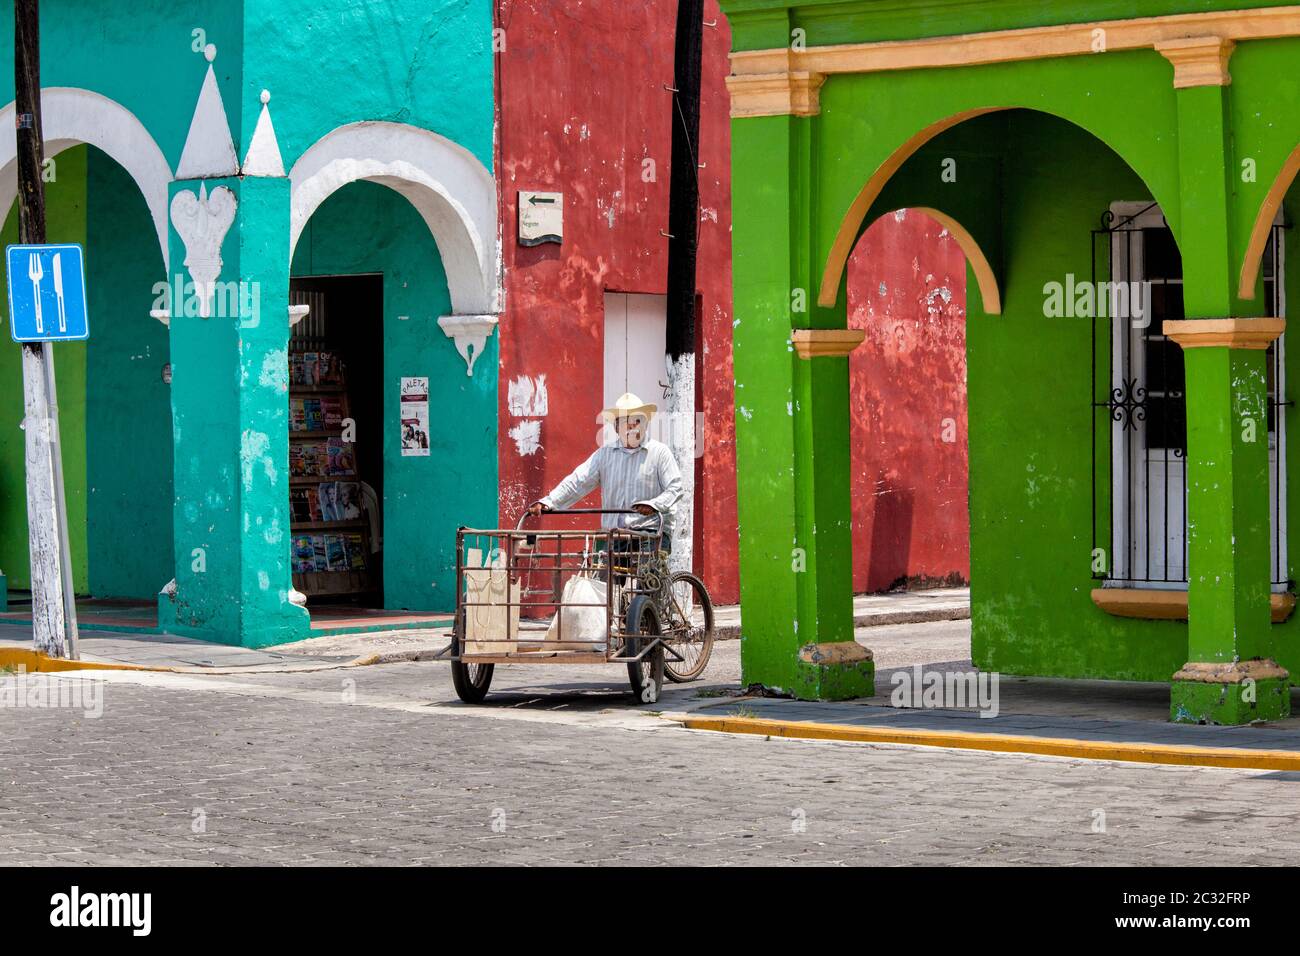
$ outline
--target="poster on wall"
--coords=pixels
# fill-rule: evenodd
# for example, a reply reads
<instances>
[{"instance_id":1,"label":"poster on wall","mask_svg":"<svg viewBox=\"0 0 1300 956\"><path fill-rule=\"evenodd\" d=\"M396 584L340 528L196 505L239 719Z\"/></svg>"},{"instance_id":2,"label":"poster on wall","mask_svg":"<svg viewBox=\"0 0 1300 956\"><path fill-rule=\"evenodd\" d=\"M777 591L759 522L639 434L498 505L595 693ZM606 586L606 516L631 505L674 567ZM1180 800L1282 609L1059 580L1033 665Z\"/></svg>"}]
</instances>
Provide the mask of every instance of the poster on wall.
<instances>
[{"instance_id":1,"label":"poster on wall","mask_svg":"<svg viewBox=\"0 0 1300 956\"><path fill-rule=\"evenodd\" d=\"M403 377L401 381L400 402L401 430L401 453L402 457L413 456L430 456L429 439L428 377Z\"/></svg>"}]
</instances>

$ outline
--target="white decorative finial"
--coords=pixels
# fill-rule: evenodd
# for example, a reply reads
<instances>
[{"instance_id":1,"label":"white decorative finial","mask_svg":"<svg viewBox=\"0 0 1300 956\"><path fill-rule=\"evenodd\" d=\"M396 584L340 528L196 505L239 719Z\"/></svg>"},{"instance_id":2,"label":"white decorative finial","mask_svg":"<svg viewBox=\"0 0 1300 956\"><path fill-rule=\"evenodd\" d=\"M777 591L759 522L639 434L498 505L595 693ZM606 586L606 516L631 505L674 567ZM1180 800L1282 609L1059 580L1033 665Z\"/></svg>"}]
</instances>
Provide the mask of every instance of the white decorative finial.
<instances>
[{"instance_id":1,"label":"white decorative finial","mask_svg":"<svg viewBox=\"0 0 1300 956\"><path fill-rule=\"evenodd\" d=\"M282 177L286 175L276 136L271 119L268 105L271 95L269 90L263 89L260 95L262 106L260 114L241 169L242 176Z\"/></svg>"},{"instance_id":2,"label":"white decorative finial","mask_svg":"<svg viewBox=\"0 0 1300 956\"><path fill-rule=\"evenodd\" d=\"M208 44L203 51L209 63L177 169L176 178L180 180L234 176L238 174L238 160L212 63L216 55L216 45Z\"/></svg>"}]
</instances>

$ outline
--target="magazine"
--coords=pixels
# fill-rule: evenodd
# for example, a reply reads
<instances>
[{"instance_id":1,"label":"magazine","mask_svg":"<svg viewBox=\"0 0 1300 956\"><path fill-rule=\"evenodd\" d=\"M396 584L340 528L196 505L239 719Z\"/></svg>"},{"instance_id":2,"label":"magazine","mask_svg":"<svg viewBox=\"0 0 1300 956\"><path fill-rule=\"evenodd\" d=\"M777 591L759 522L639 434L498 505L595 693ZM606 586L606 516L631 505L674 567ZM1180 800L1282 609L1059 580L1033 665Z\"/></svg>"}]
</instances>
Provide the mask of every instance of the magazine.
<instances>
[{"instance_id":1,"label":"magazine","mask_svg":"<svg viewBox=\"0 0 1300 956\"><path fill-rule=\"evenodd\" d=\"M306 431L320 431L324 428L321 399L317 398L302 399L304 423Z\"/></svg>"},{"instance_id":2,"label":"magazine","mask_svg":"<svg viewBox=\"0 0 1300 956\"><path fill-rule=\"evenodd\" d=\"M322 424L325 429L335 429L341 427L343 418L343 404L340 398L336 396L326 396L320 400Z\"/></svg>"},{"instance_id":3,"label":"magazine","mask_svg":"<svg viewBox=\"0 0 1300 956\"><path fill-rule=\"evenodd\" d=\"M293 573L309 573L315 571L315 561L314 542L312 536L294 536L293 541L292 566Z\"/></svg>"},{"instance_id":4,"label":"magazine","mask_svg":"<svg viewBox=\"0 0 1300 956\"><path fill-rule=\"evenodd\" d=\"M325 536L328 569L332 571L348 571L348 554L344 536L336 534L330 534Z\"/></svg>"},{"instance_id":5,"label":"magazine","mask_svg":"<svg viewBox=\"0 0 1300 956\"><path fill-rule=\"evenodd\" d=\"M355 475L355 460L351 446L338 438L329 438L327 448L327 465L328 469L325 473L330 475L351 476Z\"/></svg>"},{"instance_id":6,"label":"magazine","mask_svg":"<svg viewBox=\"0 0 1300 956\"><path fill-rule=\"evenodd\" d=\"M341 521L337 498L337 483L329 482L322 482L318 487L320 521Z\"/></svg>"},{"instance_id":7,"label":"magazine","mask_svg":"<svg viewBox=\"0 0 1300 956\"><path fill-rule=\"evenodd\" d=\"M362 518L363 514L359 484L355 482L336 482L335 486L336 490L336 505L339 516L338 520L350 521Z\"/></svg>"},{"instance_id":8,"label":"magazine","mask_svg":"<svg viewBox=\"0 0 1300 956\"><path fill-rule=\"evenodd\" d=\"M321 352L318 356L317 381L323 385L343 385L343 365L337 353L329 352Z\"/></svg>"},{"instance_id":9,"label":"magazine","mask_svg":"<svg viewBox=\"0 0 1300 956\"><path fill-rule=\"evenodd\" d=\"M346 536L347 555L350 570L361 571L366 569L366 558L364 550L364 539L360 533L350 533Z\"/></svg>"},{"instance_id":10,"label":"magazine","mask_svg":"<svg viewBox=\"0 0 1300 956\"><path fill-rule=\"evenodd\" d=\"M323 476L327 474L328 457L325 444L321 442L301 442L296 444L302 460L301 470L301 476Z\"/></svg>"}]
</instances>

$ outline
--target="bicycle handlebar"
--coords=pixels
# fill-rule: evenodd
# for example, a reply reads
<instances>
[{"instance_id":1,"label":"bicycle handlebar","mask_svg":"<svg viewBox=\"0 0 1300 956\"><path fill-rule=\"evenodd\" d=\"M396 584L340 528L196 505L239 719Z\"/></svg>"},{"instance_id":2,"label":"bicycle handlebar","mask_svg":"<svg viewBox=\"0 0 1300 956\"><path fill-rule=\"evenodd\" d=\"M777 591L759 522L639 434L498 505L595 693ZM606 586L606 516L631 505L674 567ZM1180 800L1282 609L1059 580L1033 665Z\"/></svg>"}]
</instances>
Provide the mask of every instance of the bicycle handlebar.
<instances>
[{"instance_id":1,"label":"bicycle handlebar","mask_svg":"<svg viewBox=\"0 0 1300 956\"><path fill-rule=\"evenodd\" d=\"M579 509L549 509L543 510L539 518L543 515L618 514L638 515L642 517L651 517L642 514L634 509L577 508ZM663 514L657 510L654 510L654 515L658 520L656 533L662 536L663 532L664 518ZM524 522L530 515L527 508L520 517L515 530L521 530Z\"/></svg>"}]
</instances>

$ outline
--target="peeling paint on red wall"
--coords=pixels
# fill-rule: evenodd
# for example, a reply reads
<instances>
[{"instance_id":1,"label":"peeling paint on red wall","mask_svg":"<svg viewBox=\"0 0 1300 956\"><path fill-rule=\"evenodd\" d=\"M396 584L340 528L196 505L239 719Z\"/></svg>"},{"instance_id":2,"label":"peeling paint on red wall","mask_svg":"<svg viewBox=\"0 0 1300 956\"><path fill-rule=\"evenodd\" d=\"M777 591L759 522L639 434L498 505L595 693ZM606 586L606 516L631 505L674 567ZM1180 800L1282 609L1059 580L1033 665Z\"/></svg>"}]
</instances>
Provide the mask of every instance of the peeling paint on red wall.
<instances>
[{"instance_id":1,"label":"peeling paint on red wall","mask_svg":"<svg viewBox=\"0 0 1300 956\"><path fill-rule=\"evenodd\" d=\"M969 578L969 541L965 333L966 261L957 243L937 222L918 212L901 210L882 217L863 234L850 258L848 276L849 325L867 330L866 340L850 357L853 522L854 528L854 590L879 591L902 585L967 582Z\"/></svg>"},{"instance_id":2,"label":"peeling paint on red wall","mask_svg":"<svg viewBox=\"0 0 1300 956\"><path fill-rule=\"evenodd\" d=\"M512 524L528 503L542 495L595 449L603 387L604 293L665 293L668 196L670 177L670 121L675 1L590 0L579 5L543 0L499 0L497 17L506 48L498 56L498 179L502 196L505 309L499 328L501 355L500 521ZM725 87L730 39L726 19L709 0L704 35L700 159L699 326L702 350L697 359L700 407L704 417L702 483L696 482L696 564L718 602L738 598L731 352L730 190L729 103ZM518 190L554 191L564 193L564 243L524 247L518 244ZM536 405L538 379L545 380L544 402ZM663 369L663 355L643 357ZM663 394L641 397L663 405Z\"/></svg>"},{"instance_id":3,"label":"peeling paint on red wall","mask_svg":"<svg viewBox=\"0 0 1300 956\"><path fill-rule=\"evenodd\" d=\"M577 6L546 0L501 0L497 13L506 48L498 57L499 153L506 305L501 321L500 520L507 525L594 450L603 386L605 292L664 294L669 166L675 0L592 0ZM965 265L957 245L932 221L911 212L897 220L889 215L863 236L849 268L851 323L871 329L867 342L852 358L855 525L854 589L881 590L901 579L967 577L964 321ZM738 601L730 244L729 29L715 1L708 0L704 36L701 126L698 391L704 426L696 493L696 565L718 603ZM517 195L521 189L564 193L564 243L519 246ZM955 419L956 442L943 444L939 431L946 416ZM643 358L662 369L662 355ZM641 397L663 404L663 395Z\"/></svg>"}]
</instances>

